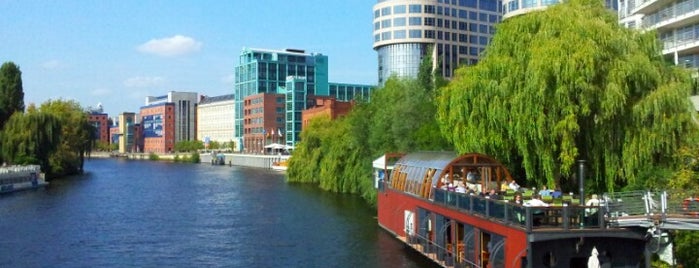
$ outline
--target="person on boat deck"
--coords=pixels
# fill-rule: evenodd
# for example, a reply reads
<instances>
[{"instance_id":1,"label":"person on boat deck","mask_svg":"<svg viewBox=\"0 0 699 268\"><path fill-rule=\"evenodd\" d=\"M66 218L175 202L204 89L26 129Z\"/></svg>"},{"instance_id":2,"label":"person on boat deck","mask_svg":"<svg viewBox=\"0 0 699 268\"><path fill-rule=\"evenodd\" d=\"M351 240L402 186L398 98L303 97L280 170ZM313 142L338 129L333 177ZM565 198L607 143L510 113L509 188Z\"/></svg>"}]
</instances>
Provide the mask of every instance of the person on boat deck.
<instances>
[{"instance_id":1,"label":"person on boat deck","mask_svg":"<svg viewBox=\"0 0 699 268\"><path fill-rule=\"evenodd\" d=\"M526 206L537 207L548 207L549 205L549 204L541 200L539 195L538 194L534 194L536 195L533 195L531 200L526 201L524 205Z\"/></svg>"},{"instance_id":2,"label":"person on boat deck","mask_svg":"<svg viewBox=\"0 0 699 268\"><path fill-rule=\"evenodd\" d=\"M592 207L598 206L600 205L600 201L597 194L592 194L591 198L585 202L585 206ZM589 215L593 214L597 212L597 208L586 208L585 211L586 211L586 215Z\"/></svg>"},{"instance_id":3,"label":"person on boat deck","mask_svg":"<svg viewBox=\"0 0 699 268\"><path fill-rule=\"evenodd\" d=\"M554 198L561 198L562 196L562 192L560 188L560 186L556 186L554 191L551 192L551 196Z\"/></svg>"},{"instance_id":4,"label":"person on boat deck","mask_svg":"<svg viewBox=\"0 0 699 268\"><path fill-rule=\"evenodd\" d=\"M505 192L510 189L508 185L507 180L503 180L500 186L500 191L504 193Z\"/></svg>"},{"instance_id":5,"label":"person on boat deck","mask_svg":"<svg viewBox=\"0 0 699 268\"><path fill-rule=\"evenodd\" d=\"M495 189L490 189L490 191L486 194L486 198L495 199L500 199L500 197L496 191Z\"/></svg>"},{"instance_id":6,"label":"person on boat deck","mask_svg":"<svg viewBox=\"0 0 699 268\"><path fill-rule=\"evenodd\" d=\"M455 191L456 188L450 181L447 185L447 191Z\"/></svg>"},{"instance_id":7,"label":"person on boat deck","mask_svg":"<svg viewBox=\"0 0 699 268\"><path fill-rule=\"evenodd\" d=\"M520 194L516 194L514 198L514 202L517 204L521 205L523 204L522 199L522 195Z\"/></svg>"},{"instance_id":8,"label":"person on boat deck","mask_svg":"<svg viewBox=\"0 0 699 268\"><path fill-rule=\"evenodd\" d=\"M463 182L459 181L457 184L455 191L459 193L466 193L466 188Z\"/></svg>"},{"instance_id":9,"label":"person on boat deck","mask_svg":"<svg viewBox=\"0 0 699 268\"><path fill-rule=\"evenodd\" d=\"M549 196L551 195L551 191L548 189L546 185L543 185L541 190L539 191L539 195L542 196Z\"/></svg>"},{"instance_id":10,"label":"person on boat deck","mask_svg":"<svg viewBox=\"0 0 699 268\"><path fill-rule=\"evenodd\" d=\"M519 191L520 190L520 186L517 184L515 180L513 180L509 183L508 187L513 190L515 191Z\"/></svg>"}]
</instances>

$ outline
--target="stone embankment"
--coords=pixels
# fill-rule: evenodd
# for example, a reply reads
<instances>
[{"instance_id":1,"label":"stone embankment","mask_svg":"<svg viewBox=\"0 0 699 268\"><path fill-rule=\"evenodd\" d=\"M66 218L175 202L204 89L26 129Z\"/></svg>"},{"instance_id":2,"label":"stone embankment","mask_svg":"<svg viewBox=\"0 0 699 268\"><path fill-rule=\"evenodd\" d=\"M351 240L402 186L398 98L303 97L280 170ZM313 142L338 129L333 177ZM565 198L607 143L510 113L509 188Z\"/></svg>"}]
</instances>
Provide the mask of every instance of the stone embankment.
<instances>
[{"instance_id":1,"label":"stone embankment","mask_svg":"<svg viewBox=\"0 0 699 268\"><path fill-rule=\"evenodd\" d=\"M213 159L219 155L223 156L221 163L225 165L264 168L271 169L273 163L289 159L289 155L256 155L248 154L226 153L222 154L200 153L200 162L204 164L214 164ZM89 156L92 158L108 158L115 157L138 160L149 160L150 158L148 153L121 153L99 152L94 152ZM182 153L176 154L158 154L158 160L169 161L174 161L176 156L183 157L192 155L187 153Z\"/></svg>"}]
</instances>

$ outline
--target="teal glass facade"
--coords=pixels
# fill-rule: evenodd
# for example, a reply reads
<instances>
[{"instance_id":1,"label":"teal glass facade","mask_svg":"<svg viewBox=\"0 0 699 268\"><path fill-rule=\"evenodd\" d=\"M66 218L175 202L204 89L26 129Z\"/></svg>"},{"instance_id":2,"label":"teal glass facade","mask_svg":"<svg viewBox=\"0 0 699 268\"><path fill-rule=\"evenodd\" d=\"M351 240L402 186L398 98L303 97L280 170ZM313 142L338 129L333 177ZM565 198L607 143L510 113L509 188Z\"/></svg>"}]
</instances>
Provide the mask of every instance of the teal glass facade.
<instances>
[{"instance_id":1,"label":"teal glass facade","mask_svg":"<svg viewBox=\"0 0 699 268\"><path fill-rule=\"evenodd\" d=\"M286 145L293 145L300 140L300 134L302 130L302 111L308 109L308 100L310 95L334 97L337 100L346 102L360 99L370 101L371 93L375 86L357 84L335 83L329 83L329 86L323 90L318 90L314 95L305 90L307 86L307 80L303 77L288 77L286 83L286 87L284 92L286 101L285 107L286 107L285 139Z\"/></svg>"},{"instance_id":2,"label":"teal glass facade","mask_svg":"<svg viewBox=\"0 0 699 268\"><path fill-rule=\"evenodd\" d=\"M245 122L244 101L246 97L262 93L271 93L283 95L285 108L277 113L282 114L284 119L282 132L286 145L293 145L300 140L300 136L302 125L302 111L307 109L309 96L329 96L334 97L339 101L348 101L361 98L368 101L374 86L366 85L328 82L328 57L321 54L306 53L302 50L289 49L285 50L243 49L239 59L239 64L235 69L235 136L240 141L244 140L245 130ZM250 129L251 135L263 135L264 128Z\"/></svg>"},{"instance_id":3,"label":"teal glass facade","mask_svg":"<svg viewBox=\"0 0 699 268\"><path fill-rule=\"evenodd\" d=\"M235 76L236 80L234 92L235 98L235 134L237 138L242 139L244 132L243 123L243 100L248 96L263 93L280 93L280 88L286 87L286 81L288 76L306 77L306 90L313 95L317 88L328 88L328 57L321 54L308 54L301 50L290 49L284 50L273 50L244 48L239 58L239 64L235 69Z\"/></svg>"}]
</instances>

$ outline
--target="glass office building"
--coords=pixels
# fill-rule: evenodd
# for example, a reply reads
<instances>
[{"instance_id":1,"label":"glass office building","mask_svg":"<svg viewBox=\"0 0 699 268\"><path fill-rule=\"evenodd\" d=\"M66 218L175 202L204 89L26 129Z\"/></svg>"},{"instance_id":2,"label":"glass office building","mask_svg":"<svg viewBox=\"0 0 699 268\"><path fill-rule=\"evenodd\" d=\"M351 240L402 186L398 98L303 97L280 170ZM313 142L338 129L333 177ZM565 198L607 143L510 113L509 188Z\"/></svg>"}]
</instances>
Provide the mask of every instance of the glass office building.
<instances>
[{"instance_id":1,"label":"glass office building","mask_svg":"<svg viewBox=\"0 0 699 268\"><path fill-rule=\"evenodd\" d=\"M440 70L443 77L448 78L452 77L456 68L463 64L475 64L490 41L495 31L494 25L501 21L502 0L380 0L373 6L373 31L374 43L373 48L378 52L378 74L379 84L383 84L392 75L403 77L416 77L422 59L428 52L431 46L433 49L433 66Z\"/></svg>"},{"instance_id":2,"label":"glass office building","mask_svg":"<svg viewBox=\"0 0 699 268\"><path fill-rule=\"evenodd\" d=\"M303 50L293 49L279 50L257 49L245 49L241 52L239 64L235 69L236 80L235 87L235 137L240 145L244 145L248 141L255 138L264 138L267 131L275 130L278 136L283 136L286 145L295 145L299 140L302 124L302 111L308 108L307 102L311 96L327 96L334 97L339 101L350 101L359 98L369 100L374 86L368 85L337 83L328 83L328 57L321 54L307 53ZM246 110L245 99L250 96L257 95L261 93L279 94L280 103L284 104L283 108L278 107L266 112L261 111L258 107L247 112L251 113L275 113L267 119L264 115L258 115L254 122L249 122L246 130ZM280 126L275 128L253 126L269 126ZM259 97L255 101L264 99Z\"/></svg>"},{"instance_id":3,"label":"glass office building","mask_svg":"<svg viewBox=\"0 0 699 268\"><path fill-rule=\"evenodd\" d=\"M303 50L292 49L276 50L243 48L239 60L239 64L235 69L236 80L234 93L235 97L235 134L237 138L242 140L244 132L244 110L243 100L249 96L261 93L279 93L280 88L285 88L288 75L306 78L305 88L310 94L314 94L317 88L328 90L328 57L321 54L307 53Z\"/></svg>"},{"instance_id":4,"label":"glass office building","mask_svg":"<svg viewBox=\"0 0 699 268\"><path fill-rule=\"evenodd\" d=\"M689 68L695 68L699 67L699 0L672 1L668 0L649 0L645 1L637 0L619 0L619 5L618 14L621 24L629 28L644 30L655 30L657 33L663 45L662 54L676 64Z\"/></svg>"}]
</instances>

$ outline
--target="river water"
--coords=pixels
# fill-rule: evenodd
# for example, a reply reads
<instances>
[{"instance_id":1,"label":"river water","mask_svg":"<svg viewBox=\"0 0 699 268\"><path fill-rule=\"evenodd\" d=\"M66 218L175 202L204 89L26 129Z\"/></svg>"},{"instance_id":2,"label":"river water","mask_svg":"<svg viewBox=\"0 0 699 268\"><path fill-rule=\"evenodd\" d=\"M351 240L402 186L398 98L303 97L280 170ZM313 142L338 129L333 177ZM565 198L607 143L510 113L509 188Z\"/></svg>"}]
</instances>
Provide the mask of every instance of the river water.
<instances>
[{"instance_id":1,"label":"river water","mask_svg":"<svg viewBox=\"0 0 699 268\"><path fill-rule=\"evenodd\" d=\"M402 244L377 226L375 212L356 196L327 193L312 186L286 183L283 174L264 169L113 159L93 159L86 162L86 174L54 181L46 188L4 195L0 195L0 267L437 267L433 263Z\"/></svg>"}]
</instances>

